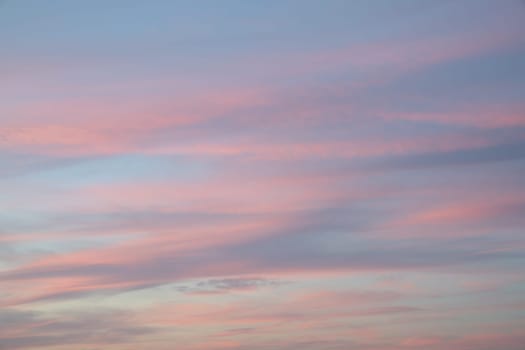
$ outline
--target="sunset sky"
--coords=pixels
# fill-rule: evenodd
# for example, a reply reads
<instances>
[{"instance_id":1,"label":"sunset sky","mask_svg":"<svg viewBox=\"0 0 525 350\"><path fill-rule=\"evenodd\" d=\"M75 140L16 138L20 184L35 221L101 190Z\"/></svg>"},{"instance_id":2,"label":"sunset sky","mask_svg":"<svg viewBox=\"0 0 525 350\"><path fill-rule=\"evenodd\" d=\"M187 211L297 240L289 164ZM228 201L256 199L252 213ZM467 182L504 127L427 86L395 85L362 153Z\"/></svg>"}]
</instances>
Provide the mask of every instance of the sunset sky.
<instances>
[{"instance_id":1,"label":"sunset sky","mask_svg":"<svg viewBox=\"0 0 525 350\"><path fill-rule=\"evenodd\" d=\"M0 350L525 350L525 1L518 0L168 0L0 0Z\"/></svg>"}]
</instances>

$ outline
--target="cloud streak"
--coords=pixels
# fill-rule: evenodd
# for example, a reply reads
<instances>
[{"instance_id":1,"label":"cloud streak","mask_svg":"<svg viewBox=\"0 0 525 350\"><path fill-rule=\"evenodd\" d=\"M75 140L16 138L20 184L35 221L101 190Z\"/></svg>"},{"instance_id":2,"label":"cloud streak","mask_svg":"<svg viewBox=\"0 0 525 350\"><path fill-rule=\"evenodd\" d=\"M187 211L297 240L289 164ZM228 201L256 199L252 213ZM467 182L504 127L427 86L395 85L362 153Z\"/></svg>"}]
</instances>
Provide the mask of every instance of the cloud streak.
<instances>
[{"instance_id":1,"label":"cloud streak","mask_svg":"<svg viewBox=\"0 0 525 350\"><path fill-rule=\"evenodd\" d=\"M314 350L331 349L409 350L414 348L472 350L500 348L518 350L522 344L525 246L523 234L525 141L523 8L515 2L463 1L457 3L436 1L306 1L201 3L130 3L125 6L110 2L75 4L60 0L47 5L4 3L0 40L7 53L0 58L2 81L0 97L0 349L84 350L88 349L129 350L141 347L163 350L240 349Z\"/></svg>"}]
</instances>

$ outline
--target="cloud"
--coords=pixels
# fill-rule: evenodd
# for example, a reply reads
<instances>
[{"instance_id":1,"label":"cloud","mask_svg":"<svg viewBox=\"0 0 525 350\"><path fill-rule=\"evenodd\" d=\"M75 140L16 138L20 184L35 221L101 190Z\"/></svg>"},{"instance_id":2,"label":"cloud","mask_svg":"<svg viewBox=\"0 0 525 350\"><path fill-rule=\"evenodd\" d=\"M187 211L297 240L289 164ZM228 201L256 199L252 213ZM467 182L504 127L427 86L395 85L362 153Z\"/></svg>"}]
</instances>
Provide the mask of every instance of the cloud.
<instances>
[{"instance_id":1,"label":"cloud","mask_svg":"<svg viewBox=\"0 0 525 350\"><path fill-rule=\"evenodd\" d=\"M200 281L190 285L185 285L177 286L176 290L180 292L196 295L219 294L231 292L248 291L252 291L261 288L278 286L287 282L278 280L274 280L263 278L250 278L244 277L242 278L233 278L213 279Z\"/></svg>"},{"instance_id":2,"label":"cloud","mask_svg":"<svg viewBox=\"0 0 525 350\"><path fill-rule=\"evenodd\" d=\"M441 152L426 152L417 154L395 156L391 156L387 158L372 160L368 166L370 169L410 169L453 166L466 166L474 164L522 160L525 156L525 143L519 142L520 143L498 144L485 147L469 148L451 151Z\"/></svg>"},{"instance_id":3,"label":"cloud","mask_svg":"<svg viewBox=\"0 0 525 350\"><path fill-rule=\"evenodd\" d=\"M132 342L144 335L155 332L154 328L133 324L129 313L116 310L108 310L77 313L71 312L51 316L41 312L23 311L11 309L5 309L0 312L0 323L3 327L0 331L0 349L23 349L27 348L72 345L99 346L106 344L123 344Z\"/></svg>"},{"instance_id":4,"label":"cloud","mask_svg":"<svg viewBox=\"0 0 525 350\"><path fill-rule=\"evenodd\" d=\"M130 6L57 3L51 6L23 6L9 1L0 36L4 49L0 112L0 349L52 348L129 350L141 347L168 350L251 349L306 350L405 350L423 347L433 350L519 349L523 325L522 276L525 242L523 237L525 137L523 95L523 16L514 3L469 2L335 1L325 4L307 0L266 4L251 2L176 6L165 2L156 7L137 2Z\"/></svg>"},{"instance_id":5,"label":"cloud","mask_svg":"<svg viewBox=\"0 0 525 350\"><path fill-rule=\"evenodd\" d=\"M50 298L68 298L80 293L116 292L130 290L143 286L161 285L189 279L231 275L278 274L323 272L413 270L444 268L451 266L524 258L520 251L479 250L485 243L474 245L470 241L443 242L438 244L424 239L398 241L366 238L366 231L376 218L359 215L352 216L352 209L340 207L306 212L296 218L290 225L278 228L260 236L214 246L178 251L160 242L153 246L151 251L141 251L142 243L138 241L136 247L125 245L114 252L110 249L105 253L98 250L71 254L65 258L25 266L2 273L2 280L17 283L24 281L55 280L60 282L60 294L52 289L32 297L36 300ZM242 286L244 282L223 281L223 286ZM221 281L214 284L220 288ZM158 249L164 245L168 249Z\"/></svg>"}]
</instances>

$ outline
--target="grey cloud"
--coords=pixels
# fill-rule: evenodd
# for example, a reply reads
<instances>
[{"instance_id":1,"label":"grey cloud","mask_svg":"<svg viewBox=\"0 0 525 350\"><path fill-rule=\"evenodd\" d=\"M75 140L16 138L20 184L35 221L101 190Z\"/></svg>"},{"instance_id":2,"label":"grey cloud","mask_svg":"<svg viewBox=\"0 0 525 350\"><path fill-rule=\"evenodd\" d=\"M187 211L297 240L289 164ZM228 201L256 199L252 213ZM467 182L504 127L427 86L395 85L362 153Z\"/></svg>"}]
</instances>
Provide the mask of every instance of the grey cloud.
<instances>
[{"instance_id":1,"label":"grey cloud","mask_svg":"<svg viewBox=\"0 0 525 350\"><path fill-rule=\"evenodd\" d=\"M225 293L233 291L248 290L281 285L288 282L277 280L261 278L225 278L221 279L212 279L198 282L191 285L176 286L176 290L184 293L197 294L208 294Z\"/></svg>"},{"instance_id":2,"label":"grey cloud","mask_svg":"<svg viewBox=\"0 0 525 350\"><path fill-rule=\"evenodd\" d=\"M9 164L9 167L0 167L0 178L5 178L17 176L21 176L27 174L34 173L46 170L65 167L89 160L100 158L95 156L79 156L73 157L59 156L43 155L23 153L15 153L3 151L0 154L0 162L4 164Z\"/></svg>"},{"instance_id":3,"label":"grey cloud","mask_svg":"<svg viewBox=\"0 0 525 350\"><path fill-rule=\"evenodd\" d=\"M409 155L393 156L370 160L361 166L365 169L376 170L387 169L400 169L421 168L466 165L484 163L507 161L520 160L525 158L525 142L517 142L519 143L501 144L491 146L444 152L432 152Z\"/></svg>"},{"instance_id":4,"label":"grey cloud","mask_svg":"<svg viewBox=\"0 0 525 350\"><path fill-rule=\"evenodd\" d=\"M51 316L41 312L32 312L9 309L0 310L0 350L22 349L33 347L92 344L126 343L143 335L155 332L154 328L136 325L132 322L130 313L117 310L112 310L85 312L71 312ZM12 330L23 330L14 337Z\"/></svg>"}]
</instances>

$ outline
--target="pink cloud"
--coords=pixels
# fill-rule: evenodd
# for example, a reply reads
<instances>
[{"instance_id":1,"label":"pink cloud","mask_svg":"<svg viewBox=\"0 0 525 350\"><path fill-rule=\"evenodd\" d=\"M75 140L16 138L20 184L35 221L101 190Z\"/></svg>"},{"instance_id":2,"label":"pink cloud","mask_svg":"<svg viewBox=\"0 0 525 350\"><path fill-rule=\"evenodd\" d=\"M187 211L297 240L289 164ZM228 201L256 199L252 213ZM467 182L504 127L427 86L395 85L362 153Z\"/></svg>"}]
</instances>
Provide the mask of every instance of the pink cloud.
<instances>
[{"instance_id":1,"label":"pink cloud","mask_svg":"<svg viewBox=\"0 0 525 350\"><path fill-rule=\"evenodd\" d=\"M123 153L140 151L145 146L141 143L160 129L173 128L202 122L211 118L240 109L256 106L264 102L264 97L257 91L244 89L224 90L220 92L201 92L187 96L180 95L177 99L147 95L141 96L128 96L117 99L68 99L64 100L35 102L29 105L21 104L13 104L3 107L2 112L10 116L0 128L1 147L15 150L29 151L38 154L67 155L91 155Z\"/></svg>"},{"instance_id":2,"label":"pink cloud","mask_svg":"<svg viewBox=\"0 0 525 350\"><path fill-rule=\"evenodd\" d=\"M483 232L492 230L486 223L497 223L501 227L518 225L521 220L516 214L524 204L524 199L519 195L501 195L487 200L486 196L481 197L476 193L463 193L463 199L449 193L449 196L442 195L439 201L434 204L424 206L415 210L408 210L404 216L393 219L386 227L395 228L398 235L409 237L413 235L438 238L459 237L479 235ZM480 226L486 226L486 230L480 230ZM450 191L444 189L443 195ZM433 228L432 232L424 228ZM469 226L476 229L468 230Z\"/></svg>"}]
</instances>

